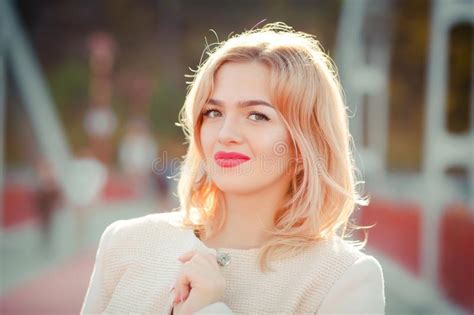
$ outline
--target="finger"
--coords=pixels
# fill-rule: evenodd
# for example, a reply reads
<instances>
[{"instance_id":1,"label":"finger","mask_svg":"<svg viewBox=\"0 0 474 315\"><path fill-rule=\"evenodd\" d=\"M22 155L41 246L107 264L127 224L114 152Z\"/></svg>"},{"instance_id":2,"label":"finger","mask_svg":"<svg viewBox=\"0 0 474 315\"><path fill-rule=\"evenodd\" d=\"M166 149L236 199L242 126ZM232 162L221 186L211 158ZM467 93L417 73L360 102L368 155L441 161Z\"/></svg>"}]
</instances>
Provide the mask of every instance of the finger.
<instances>
[{"instance_id":1,"label":"finger","mask_svg":"<svg viewBox=\"0 0 474 315\"><path fill-rule=\"evenodd\" d=\"M191 289L189 285L184 288L184 289L181 293L181 300L182 302L186 301L186 300L189 295Z\"/></svg>"},{"instance_id":2,"label":"finger","mask_svg":"<svg viewBox=\"0 0 474 315\"><path fill-rule=\"evenodd\" d=\"M193 313L189 311L198 306L202 305L201 297L198 296L200 295L193 294L193 290L191 290L189 295L185 301L183 301L181 310L187 314L191 314Z\"/></svg>"},{"instance_id":3,"label":"finger","mask_svg":"<svg viewBox=\"0 0 474 315\"><path fill-rule=\"evenodd\" d=\"M175 299L176 303L179 303L185 300L185 299L189 293L190 290L191 280L187 273L187 269L183 269L180 273L176 282L176 292Z\"/></svg>"},{"instance_id":4,"label":"finger","mask_svg":"<svg viewBox=\"0 0 474 315\"><path fill-rule=\"evenodd\" d=\"M219 270L219 267L216 259L216 255L212 253L208 253L202 256L213 266Z\"/></svg>"},{"instance_id":5,"label":"finger","mask_svg":"<svg viewBox=\"0 0 474 315\"><path fill-rule=\"evenodd\" d=\"M173 296L173 303L175 304L179 304L181 301L184 294L183 295L183 290L182 286L178 285L178 279L177 279L174 285Z\"/></svg>"},{"instance_id":6,"label":"finger","mask_svg":"<svg viewBox=\"0 0 474 315\"><path fill-rule=\"evenodd\" d=\"M199 255L195 255L192 259L191 261L196 263L197 264L202 268L212 271L213 270L218 272L219 268L215 255L210 253L206 253L206 254Z\"/></svg>"},{"instance_id":7,"label":"finger","mask_svg":"<svg viewBox=\"0 0 474 315\"><path fill-rule=\"evenodd\" d=\"M191 260L196 261L205 262L209 263L217 268L219 268L218 267L216 259L216 255L212 253L194 251L194 255L192 255L190 251L179 258L179 260L183 263L184 263Z\"/></svg>"},{"instance_id":8,"label":"finger","mask_svg":"<svg viewBox=\"0 0 474 315\"><path fill-rule=\"evenodd\" d=\"M192 272L198 269L204 272L204 270L208 270L208 272L212 272L212 269L218 269L217 263L215 259L215 255L211 253L200 253L202 252L193 251L183 254L182 258L189 258L188 260L183 262L182 268L175 283L176 288L174 302L178 304L185 301L189 295L192 288L192 279L197 275ZM194 256L190 257L193 253L194 252Z\"/></svg>"},{"instance_id":9,"label":"finger","mask_svg":"<svg viewBox=\"0 0 474 315\"><path fill-rule=\"evenodd\" d=\"M179 304L185 301L188 297L191 291L191 290L190 286L187 286L184 290L177 293L176 294L174 297L173 302L175 304Z\"/></svg>"},{"instance_id":10,"label":"finger","mask_svg":"<svg viewBox=\"0 0 474 315\"><path fill-rule=\"evenodd\" d=\"M219 267L216 259L216 255L211 253L197 253L190 261L194 263L200 267L201 268L205 268L208 270L219 270Z\"/></svg>"},{"instance_id":11,"label":"finger","mask_svg":"<svg viewBox=\"0 0 474 315\"><path fill-rule=\"evenodd\" d=\"M174 285L173 296L173 304L175 304L179 303L180 296L180 292L178 286L177 288L177 284L176 281Z\"/></svg>"},{"instance_id":12,"label":"finger","mask_svg":"<svg viewBox=\"0 0 474 315\"><path fill-rule=\"evenodd\" d=\"M173 301L174 304L179 304L185 301L189 295L191 290L188 285L188 287L187 288L181 291L177 291L175 294Z\"/></svg>"},{"instance_id":13,"label":"finger","mask_svg":"<svg viewBox=\"0 0 474 315\"><path fill-rule=\"evenodd\" d=\"M197 252L196 250L192 250L190 251L189 251L185 253L179 257L177 258L182 262L183 262L187 261L193 257Z\"/></svg>"},{"instance_id":14,"label":"finger","mask_svg":"<svg viewBox=\"0 0 474 315\"><path fill-rule=\"evenodd\" d=\"M186 299L188 295L190 290L189 285L190 287L190 282L183 282L184 276L183 278L183 273L182 271L175 283L175 288L174 303L176 304L180 303ZM179 257L178 258L183 264L188 263L189 263L192 258L197 254L197 250L192 250L185 253Z\"/></svg>"}]
</instances>

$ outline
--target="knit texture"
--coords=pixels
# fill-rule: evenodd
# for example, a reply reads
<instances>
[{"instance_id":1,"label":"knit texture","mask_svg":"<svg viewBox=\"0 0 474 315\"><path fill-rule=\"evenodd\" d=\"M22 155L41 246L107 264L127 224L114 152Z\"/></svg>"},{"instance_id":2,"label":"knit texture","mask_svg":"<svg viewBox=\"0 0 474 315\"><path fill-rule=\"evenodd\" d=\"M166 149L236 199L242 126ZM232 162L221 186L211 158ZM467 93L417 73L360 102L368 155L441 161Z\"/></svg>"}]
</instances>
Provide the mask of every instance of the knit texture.
<instances>
[{"instance_id":1,"label":"knit texture","mask_svg":"<svg viewBox=\"0 0 474 315\"><path fill-rule=\"evenodd\" d=\"M102 235L97 252L95 265L82 308L81 313L114 313L169 314L172 306L172 294L169 290L176 278L180 268L178 257L190 250L195 249L216 253L215 249L209 248L194 234L193 230L179 228L173 223L181 215L177 212L151 214L128 220L118 220L109 225ZM222 248L218 250L231 254L230 264L220 268L226 282L226 289L222 300L234 313L255 314L316 314L331 288L358 259L368 256L338 237L334 237L328 240L322 241L297 256L277 261L272 261L268 264L273 270L262 274L257 263L258 249L238 249Z\"/></svg>"}]
</instances>

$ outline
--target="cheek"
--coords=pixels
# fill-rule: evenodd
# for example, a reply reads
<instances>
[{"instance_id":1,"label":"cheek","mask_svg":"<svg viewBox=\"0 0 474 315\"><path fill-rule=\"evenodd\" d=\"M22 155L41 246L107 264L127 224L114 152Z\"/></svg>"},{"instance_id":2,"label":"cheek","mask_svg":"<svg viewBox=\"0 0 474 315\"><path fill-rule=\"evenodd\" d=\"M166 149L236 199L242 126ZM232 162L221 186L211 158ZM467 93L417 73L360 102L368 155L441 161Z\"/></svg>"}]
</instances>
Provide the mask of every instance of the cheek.
<instances>
[{"instance_id":1,"label":"cheek","mask_svg":"<svg viewBox=\"0 0 474 315\"><path fill-rule=\"evenodd\" d=\"M200 139L204 152L205 156L208 157L212 152L212 147L215 140L214 137L215 133L216 134L209 125L205 124L204 123L201 127L200 132Z\"/></svg>"},{"instance_id":2,"label":"cheek","mask_svg":"<svg viewBox=\"0 0 474 315\"><path fill-rule=\"evenodd\" d=\"M289 136L285 130L278 130L278 129L271 132L266 133L265 138L260 140L257 147L260 147L262 151L261 153L268 157L279 158L285 158L290 152L291 147L290 146L290 140Z\"/></svg>"}]
</instances>

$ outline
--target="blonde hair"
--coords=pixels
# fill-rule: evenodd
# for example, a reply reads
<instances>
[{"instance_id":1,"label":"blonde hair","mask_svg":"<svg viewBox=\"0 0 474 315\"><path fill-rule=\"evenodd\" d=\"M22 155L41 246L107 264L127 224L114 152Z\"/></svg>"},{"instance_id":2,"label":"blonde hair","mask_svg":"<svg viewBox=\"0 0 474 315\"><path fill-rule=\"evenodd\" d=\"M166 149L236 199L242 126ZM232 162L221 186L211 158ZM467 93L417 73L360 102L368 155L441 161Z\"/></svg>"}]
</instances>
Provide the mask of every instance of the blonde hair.
<instances>
[{"instance_id":1,"label":"blonde hair","mask_svg":"<svg viewBox=\"0 0 474 315\"><path fill-rule=\"evenodd\" d=\"M222 228L225 218L225 211L221 193L208 177L204 168L202 148L200 141L201 111L203 106L212 95L215 75L221 65L227 62L258 62L269 67L271 74L272 103L277 107L289 131L299 163L292 169L293 175L288 197L283 207L275 212L273 229L269 232L270 238L259 250L259 263L261 270L266 272L268 259L290 257L322 240L335 235L346 237L348 225L355 229L361 229L350 222L350 217L356 205L368 205L368 199L359 197L356 187L359 183L355 181L356 170L352 154L352 140L349 130L342 89L330 57L325 54L317 39L312 35L295 31L285 23L277 22L232 36L227 40L206 47L207 59L201 62L189 83L188 92L179 119L189 146L183 162L178 185L178 195L183 216L182 226L193 228L201 237L208 238ZM352 242L362 249L366 240L362 243Z\"/></svg>"}]
</instances>

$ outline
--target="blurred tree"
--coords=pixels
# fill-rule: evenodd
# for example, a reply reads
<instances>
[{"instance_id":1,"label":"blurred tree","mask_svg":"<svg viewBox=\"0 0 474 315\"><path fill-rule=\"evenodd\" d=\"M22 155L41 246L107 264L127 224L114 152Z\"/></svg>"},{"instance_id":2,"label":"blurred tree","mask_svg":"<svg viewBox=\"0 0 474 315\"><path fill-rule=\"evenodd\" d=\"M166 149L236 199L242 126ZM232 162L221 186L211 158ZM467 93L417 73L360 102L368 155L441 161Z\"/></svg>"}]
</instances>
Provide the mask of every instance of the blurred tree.
<instances>
[{"instance_id":1,"label":"blurred tree","mask_svg":"<svg viewBox=\"0 0 474 315\"><path fill-rule=\"evenodd\" d=\"M89 79L89 73L87 61L77 58L62 60L62 62L55 65L48 73L48 79L54 101L62 121L67 123L64 124L69 142L75 151L86 144L86 137L83 130L82 123L82 118L88 101Z\"/></svg>"},{"instance_id":2,"label":"blurred tree","mask_svg":"<svg viewBox=\"0 0 474 315\"><path fill-rule=\"evenodd\" d=\"M423 128L422 122L425 98L426 80L426 62L428 43L428 17L431 7L427 0L413 1L399 0L395 8L392 28L394 33L392 47L391 74L389 92L390 104L390 124L388 162L389 168L393 170L416 170L420 169L422 132Z\"/></svg>"},{"instance_id":3,"label":"blurred tree","mask_svg":"<svg viewBox=\"0 0 474 315\"><path fill-rule=\"evenodd\" d=\"M86 57L85 39L93 30L102 29L113 34L120 48L117 58L117 75L132 69L144 70L153 80L153 94L149 116L158 136L163 143L182 145L183 134L174 124L177 120L179 110L183 103L186 91L184 74L190 74L188 67L196 69L205 45L205 37L211 43L218 41L211 29L215 30L219 40L225 40L231 33L249 29L260 23L283 21L299 30L315 34L327 52L332 56L341 5L341 1L282 0L272 1L267 0L251 1L212 0L188 1L107 0L98 2L90 0L78 2L70 0L37 3L31 0L25 0L17 3L41 63L48 74L53 94L73 148L83 145L84 137L78 122L84 108L88 74L84 64ZM429 15L431 11L431 1L425 0L415 1L397 0L394 6L392 23L394 32L391 68L390 99L391 106L388 163L390 169L418 170L420 162L426 82L426 58L429 30ZM465 106L457 105L465 102L472 65L469 56L472 52L472 29L461 28L453 29L453 46L450 57L451 62L449 102L449 126L454 132L466 129L468 115ZM114 109L118 116L118 132L113 139L116 144L121 134L124 120L128 113L127 97L118 87L113 97Z\"/></svg>"},{"instance_id":4,"label":"blurred tree","mask_svg":"<svg viewBox=\"0 0 474 315\"><path fill-rule=\"evenodd\" d=\"M473 80L474 66L473 59L474 53L473 49L474 37L474 27L467 23L455 26L451 32L449 58L448 64L450 68L449 71L448 86L449 88L446 103L448 114L447 128L452 132L459 133L468 131L470 126L473 122L469 118L473 116L470 112L470 96L472 95L474 86Z\"/></svg>"}]
</instances>

